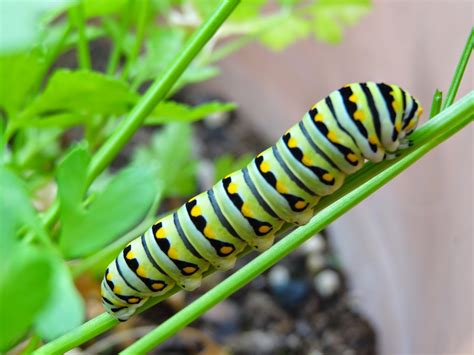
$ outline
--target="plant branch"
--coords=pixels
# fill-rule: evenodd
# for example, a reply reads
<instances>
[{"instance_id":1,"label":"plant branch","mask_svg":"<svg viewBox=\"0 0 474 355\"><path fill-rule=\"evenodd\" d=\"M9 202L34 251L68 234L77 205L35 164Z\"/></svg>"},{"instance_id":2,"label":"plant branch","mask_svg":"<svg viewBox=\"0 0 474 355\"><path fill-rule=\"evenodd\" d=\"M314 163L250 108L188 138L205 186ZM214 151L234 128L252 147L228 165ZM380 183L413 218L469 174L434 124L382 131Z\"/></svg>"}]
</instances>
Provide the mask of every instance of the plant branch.
<instances>
[{"instance_id":1,"label":"plant branch","mask_svg":"<svg viewBox=\"0 0 474 355\"><path fill-rule=\"evenodd\" d=\"M420 142L427 140L424 144L411 149L403 153L403 158L392 161L385 162L384 170L374 176L368 181L352 190L345 189L343 193L337 200L326 206L306 225L298 228L280 241L267 251L261 254L195 301L127 348L121 354L125 355L138 354L144 354L163 342L217 304L238 290L285 257L314 235L402 172L439 144L472 121L474 114L474 92L472 92L458 102L453 109L448 109L426 124L418 135Z\"/></svg>"},{"instance_id":2,"label":"plant branch","mask_svg":"<svg viewBox=\"0 0 474 355\"><path fill-rule=\"evenodd\" d=\"M72 24L77 28L78 34L78 39L77 52L79 65L81 69L91 69L91 61L89 48L86 33L85 27L84 10L83 5L81 2L69 9L69 16Z\"/></svg>"},{"instance_id":3,"label":"plant branch","mask_svg":"<svg viewBox=\"0 0 474 355\"><path fill-rule=\"evenodd\" d=\"M446 96L446 99L442 107L443 110L451 105L454 101L464 73L468 63L469 59L474 47L474 26L471 31L458 64L456 68L454 76L449 89Z\"/></svg>"},{"instance_id":4,"label":"plant branch","mask_svg":"<svg viewBox=\"0 0 474 355\"><path fill-rule=\"evenodd\" d=\"M130 354L133 350L138 352L167 338L196 318L219 301L234 292L262 272L288 254L317 232L393 178L437 145L471 122L473 118L474 106L474 92L472 92L422 126L413 133L414 147L404 151L401 159L374 164L369 164L356 174L350 176L346 184L333 194L322 199L318 205L318 215L306 225L298 228L272 247L218 285L199 299L197 304L192 304L157 328L145 338L145 344L140 341L134 344L132 348L125 350L124 354ZM103 314L87 322L71 332L45 345L36 352L36 354L48 354L65 352L114 327L119 322L107 313ZM169 297L180 290L177 286L169 294L151 299L140 309L139 313Z\"/></svg>"}]
</instances>

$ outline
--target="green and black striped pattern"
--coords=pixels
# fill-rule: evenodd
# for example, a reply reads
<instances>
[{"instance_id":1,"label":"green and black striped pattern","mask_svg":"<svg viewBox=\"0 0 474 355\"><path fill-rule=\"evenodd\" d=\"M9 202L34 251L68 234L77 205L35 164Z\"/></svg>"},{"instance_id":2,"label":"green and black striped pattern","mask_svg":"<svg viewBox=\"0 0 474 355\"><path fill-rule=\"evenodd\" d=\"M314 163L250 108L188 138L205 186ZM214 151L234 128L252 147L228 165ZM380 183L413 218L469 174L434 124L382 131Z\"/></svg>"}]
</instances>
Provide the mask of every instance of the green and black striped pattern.
<instances>
[{"instance_id":1,"label":"green and black striped pattern","mask_svg":"<svg viewBox=\"0 0 474 355\"><path fill-rule=\"evenodd\" d=\"M227 176L210 189L193 198L177 210L158 221L141 236L130 243L107 268L102 285L102 299L106 310L119 320L127 320L148 298L166 293L176 284L188 291L193 290L200 285L203 272L211 265L220 270L232 269L238 255L248 245L261 252L272 245L275 235L285 222L298 225L306 224L313 215L313 208L322 196L331 194L343 184L346 175L357 172L367 160L377 162L394 157L397 150L408 145L408 136L417 125L422 109L417 100L398 86L379 83L367 82L347 85L320 101L307 112L299 123L289 129L277 143L260 154L246 167Z\"/></svg>"}]
</instances>

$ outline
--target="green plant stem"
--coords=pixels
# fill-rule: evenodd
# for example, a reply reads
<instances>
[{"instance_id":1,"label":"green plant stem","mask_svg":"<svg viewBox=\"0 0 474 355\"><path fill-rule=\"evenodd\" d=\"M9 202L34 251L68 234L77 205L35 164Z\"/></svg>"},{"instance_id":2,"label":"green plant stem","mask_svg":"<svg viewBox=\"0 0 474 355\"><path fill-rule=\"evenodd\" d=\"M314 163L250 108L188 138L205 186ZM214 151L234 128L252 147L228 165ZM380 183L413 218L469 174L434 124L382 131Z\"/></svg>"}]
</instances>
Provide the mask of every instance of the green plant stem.
<instances>
[{"instance_id":1,"label":"green plant stem","mask_svg":"<svg viewBox=\"0 0 474 355\"><path fill-rule=\"evenodd\" d=\"M414 132L412 137L417 145L406 151L401 159L394 161L388 161L377 164L367 164L366 168L351 176L343 187L333 194L322 199L318 206L318 215L307 225L299 228L284 238L265 253L259 256L246 266L224 281L227 286L243 286L244 281L249 280L265 270L313 235L317 231L352 207L417 160L428 151L472 121L474 105L474 91L467 95ZM105 313L85 323L73 331L45 345L36 352L36 354L53 354L65 352L93 338L119 324L112 316ZM161 325L166 325L164 329L160 327L159 341L165 340L161 331L168 337L187 324L186 317L190 316L197 317L196 314L209 308L214 305L206 302L215 302L228 294L227 288L221 283L206 294L206 299L186 311L187 316L180 315L176 321L175 316ZM140 312L160 302L180 290L176 288L169 293L163 296L151 299L138 311ZM152 339L146 341L146 346L156 343L156 330ZM138 349L131 348L124 352L129 354ZM140 345L140 350L145 345Z\"/></svg>"},{"instance_id":2,"label":"green plant stem","mask_svg":"<svg viewBox=\"0 0 474 355\"><path fill-rule=\"evenodd\" d=\"M374 176L367 182L342 196L336 201L320 211L307 225L298 228L267 251L260 255L195 301L120 353L124 355L139 354L144 354L163 342L217 304L238 290L296 249L303 243L325 227L413 164L432 149L473 120L474 111L474 91L459 101L455 109L444 112L435 120L436 124L429 127L432 132L433 138L417 148L405 153L403 158L392 162L388 162L385 170Z\"/></svg>"},{"instance_id":3,"label":"green plant stem","mask_svg":"<svg viewBox=\"0 0 474 355\"><path fill-rule=\"evenodd\" d=\"M127 78L131 67L135 62L139 54L143 41L145 33L147 21L147 17L149 6L149 0L143 0L137 3L139 7L138 12L138 16L135 37L135 41L128 58L125 66L122 72L122 78L125 79Z\"/></svg>"},{"instance_id":4,"label":"green plant stem","mask_svg":"<svg viewBox=\"0 0 474 355\"><path fill-rule=\"evenodd\" d=\"M469 59L474 47L474 26L471 31L458 64L456 68L454 76L448 91L446 97L445 101L442 107L443 110L451 105L454 101L467 65L469 61Z\"/></svg>"},{"instance_id":5,"label":"green plant stem","mask_svg":"<svg viewBox=\"0 0 474 355\"><path fill-rule=\"evenodd\" d=\"M126 119L121 122L114 132L94 156L89 167L87 178L87 184L90 185L94 180L111 162L134 134L142 125L145 119L158 103L162 101L187 67L239 3L241 0L223 0L215 11L201 26L192 36L188 41L186 45L161 78L158 78L141 98L131 111ZM56 199L49 210L44 214L43 219L45 226L52 227L59 214L59 203Z\"/></svg>"},{"instance_id":6,"label":"green plant stem","mask_svg":"<svg viewBox=\"0 0 474 355\"><path fill-rule=\"evenodd\" d=\"M442 93L440 90L436 89L432 100L432 105L431 107L429 119L433 118L435 116L440 112L442 103Z\"/></svg>"},{"instance_id":7,"label":"green plant stem","mask_svg":"<svg viewBox=\"0 0 474 355\"><path fill-rule=\"evenodd\" d=\"M78 32L78 41L77 52L79 65L81 69L91 70L91 61L89 48L86 34L83 3L79 2L78 4L74 6L69 10L69 14L71 22L76 28Z\"/></svg>"},{"instance_id":8,"label":"green plant stem","mask_svg":"<svg viewBox=\"0 0 474 355\"><path fill-rule=\"evenodd\" d=\"M113 47L109 57L108 63L106 69L106 73L109 75L113 74L116 70L119 63L120 55L123 50L123 42L128 28L130 24L130 16L132 8L133 0L128 0L127 5L123 8L118 36L117 38L113 38Z\"/></svg>"}]
</instances>

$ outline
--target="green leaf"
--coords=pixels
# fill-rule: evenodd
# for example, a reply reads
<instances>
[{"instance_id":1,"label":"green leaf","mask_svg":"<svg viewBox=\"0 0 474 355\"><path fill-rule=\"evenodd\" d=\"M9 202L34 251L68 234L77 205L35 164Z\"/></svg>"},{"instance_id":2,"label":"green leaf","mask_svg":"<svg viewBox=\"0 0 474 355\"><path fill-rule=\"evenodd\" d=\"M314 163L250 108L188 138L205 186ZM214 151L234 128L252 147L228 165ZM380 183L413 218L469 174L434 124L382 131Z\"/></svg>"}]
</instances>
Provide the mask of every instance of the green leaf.
<instances>
[{"instance_id":1,"label":"green leaf","mask_svg":"<svg viewBox=\"0 0 474 355\"><path fill-rule=\"evenodd\" d=\"M66 256L75 257L87 255L98 250L125 233L132 228L142 220L157 197L158 193L157 183L154 177L152 169L145 166L134 166L126 169L114 176L104 189L96 194L94 199L86 209L83 205L83 200L86 188L86 170L91 157L84 148L79 146L72 150L59 165L57 174L58 192L61 208L61 222L60 247Z\"/></svg>"},{"instance_id":2,"label":"green leaf","mask_svg":"<svg viewBox=\"0 0 474 355\"><path fill-rule=\"evenodd\" d=\"M263 44L264 44L273 50L282 50L292 43L307 36L310 31L310 26L306 20L289 13L286 17L276 23L271 29L264 31L260 38Z\"/></svg>"},{"instance_id":3,"label":"green leaf","mask_svg":"<svg viewBox=\"0 0 474 355\"><path fill-rule=\"evenodd\" d=\"M229 21L233 21L235 22L248 20L258 16L263 5L267 3L267 0L242 0L238 7L232 14L229 19ZM217 7L220 3L220 0L192 0L192 4L197 8L202 18L207 18Z\"/></svg>"},{"instance_id":4,"label":"green leaf","mask_svg":"<svg viewBox=\"0 0 474 355\"><path fill-rule=\"evenodd\" d=\"M54 263L53 273L51 279L51 294L48 301L35 319L34 326L36 332L44 341L50 341L68 332L82 324L85 318L85 310L84 303L80 295L75 286L69 269L62 259L58 257L53 259Z\"/></svg>"},{"instance_id":5,"label":"green leaf","mask_svg":"<svg viewBox=\"0 0 474 355\"><path fill-rule=\"evenodd\" d=\"M184 30L176 27L172 28L157 27L155 30L150 31L145 45L145 55L139 58L132 68L130 74L134 77L136 77L135 81L139 83L158 77L163 71L174 59L181 50L184 44L186 34ZM133 46L125 46L125 47L130 49Z\"/></svg>"},{"instance_id":6,"label":"green leaf","mask_svg":"<svg viewBox=\"0 0 474 355\"><path fill-rule=\"evenodd\" d=\"M8 254L8 250L13 247L16 240L16 233L20 227L27 227L35 232L44 238L48 238L45 232L42 228L37 214L30 201L26 187L21 179L5 167L0 166L0 214L1 218L0 239L0 259L2 259L4 254Z\"/></svg>"},{"instance_id":7,"label":"green leaf","mask_svg":"<svg viewBox=\"0 0 474 355\"><path fill-rule=\"evenodd\" d=\"M216 182L220 180L229 174L233 172L241 169L248 165L252 160L254 158L254 154L245 154L237 158L227 154L220 157L215 161L214 166L214 178Z\"/></svg>"},{"instance_id":8,"label":"green leaf","mask_svg":"<svg viewBox=\"0 0 474 355\"><path fill-rule=\"evenodd\" d=\"M37 77L41 71L41 59L35 50L28 54L13 54L0 56L0 107L6 111L10 119L14 119L14 113L20 109L28 97Z\"/></svg>"},{"instance_id":9,"label":"green leaf","mask_svg":"<svg viewBox=\"0 0 474 355\"><path fill-rule=\"evenodd\" d=\"M165 125L162 130L153 136L150 146L138 148L135 152L134 157L135 162L142 165L146 164L154 168L156 179L161 182L163 189L163 196L188 196L196 191L196 162L191 155L191 140L192 132L190 124L179 122L175 122Z\"/></svg>"},{"instance_id":10,"label":"green leaf","mask_svg":"<svg viewBox=\"0 0 474 355\"><path fill-rule=\"evenodd\" d=\"M368 13L372 6L371 0L321 0L312 5L312 11L314 16L314 20L312 25L314 33L317 39L330 43L338 43L342 40L343 34L343 29L345 25L353 25L357 23L361 17Z\"/></svg>"},{"instance_id":11,"label":"green leaf","mask_svg":"<svg viewBox=\"0 0 474 355\"><path fill-rule=\"evenodd\" d=\"M130 90L125 82L116 79L105 75L101 73L84 70L74 71L60 69L56 71L48 82L45 90L30 106L26 115L43 114L63 112L77 112L83 114L94 114L117 115L122 114L128 111L138 98L137 94Z\"/></svg>"},{"instance_id":12,"label":"green leaf","mask_svg":"<svg viewBox=\"0 0 474 355\"><path fill-rule=\"evenodd\" d=\"M0 259L0 270L2 270L0 281L0 351L6 351L16 344L25 334L31 325L38 313L47 301L50 293L50 279L52 271L49 253L24 245L18 245L9 249L7 254Z\"/></svg>"},{"instance_id":13,"label":"green leaf","mask_svg":"<svg viewBox=\"0 0 474 355\"><path fill-rule=\"evenodd\" d=\"M108 15L121 12L123 8L127 4L128 0L83 0L84 14L85 18Z\"/></svg>"},{"instance_id":14,"label":"green leaf","mask_svg":"<svg viewBox=\"0 0 474 355\"><path fill-rule=\"evenodd\" d=\"M164 101L159 104L152 112L145 122L146 124L153 125L161 124L173 121L185 121L190 122L195 121L216 113L225 112L236 109L236 105L232 103L224 103L215 101L206 103L192 107L188 105L171 101Z\"/></svg>"}]
</instances>

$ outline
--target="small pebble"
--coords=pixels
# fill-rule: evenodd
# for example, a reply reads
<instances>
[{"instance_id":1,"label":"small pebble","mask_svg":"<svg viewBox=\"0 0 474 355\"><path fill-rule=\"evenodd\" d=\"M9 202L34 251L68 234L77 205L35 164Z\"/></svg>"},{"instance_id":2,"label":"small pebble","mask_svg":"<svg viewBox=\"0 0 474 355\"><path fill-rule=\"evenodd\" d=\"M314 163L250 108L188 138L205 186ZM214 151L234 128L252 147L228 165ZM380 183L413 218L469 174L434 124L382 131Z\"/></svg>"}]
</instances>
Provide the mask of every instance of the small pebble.
<instances>
[{"instance_id":1,"label":"small pebble","mask_svg":"<svg viewBox=\"0 0 474 355\"><path fill-rule=\"evenodd\" d=\"M276 287L280 287L284 286L288 284L290 279L290 274L287 268L281 265L276 265L278 266L273 267L268 274L268 280L270 287L274 288Z\"/></svg>"},{"instance_id":2,"label":"small pebble","mask_svg":"<svg viewBox=\"0 0 474 355\"><path fill-rule=\"evenodd\" d=\"M230 118L231 114L230 112L220 112L209 115L203 121L206 127L210 129L220 128L227 124Z\"/></svg>"},{"instance_id":3,"label":"small pebble","mask_svg":"<svg viewBox=\"0 0 474 355\"><path fill-rule=\"evenodd\" d=\"M316 234L315 236L307 241L301 246L301 250L304 254L308 255L315 254L319 254L323 253L326 247L326 243L322 235L320 234Z\"/></svg>"},{"instance_id":4,"label":"small pebble","mask_svg":"<svg viewBox=\"0 0 474 355\"><path fill-rule=\"evenodd\" d=\"M315 273L323 269L326 264L326 259L324 255L320 254L315 254L313 255L309 255L306 260L306 264L305 262L306 267L310 272Z\"/></svg>"},{"instance_id":5,"label":"small pebble","mask_svg":"<svg viewBox=\"0 0 474 355\"><path fill-rule=\"evenodd\" d=\"M325 298L329 297L333 295L337 292L340 287L340 278L337 272L331 269L327 269L318 273L314 278L314 285L317 291L321 296Z\"/></svg>"}]
</instances>

